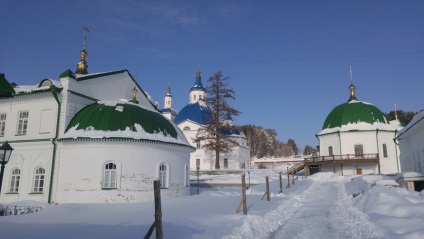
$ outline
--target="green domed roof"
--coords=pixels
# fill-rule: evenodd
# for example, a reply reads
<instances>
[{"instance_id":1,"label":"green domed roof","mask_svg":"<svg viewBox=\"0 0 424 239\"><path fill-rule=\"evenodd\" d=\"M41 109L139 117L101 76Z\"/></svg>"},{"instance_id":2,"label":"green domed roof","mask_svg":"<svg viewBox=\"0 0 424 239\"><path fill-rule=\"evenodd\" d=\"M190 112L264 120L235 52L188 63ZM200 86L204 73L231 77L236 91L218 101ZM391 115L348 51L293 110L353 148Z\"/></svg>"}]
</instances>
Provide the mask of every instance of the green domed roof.
<instances>
[{"instance_id":1,"label":"green domed roof","mask_svg":"<svg viewBox=\"0 0 424 239\"><path fill-rule=\"evenodd\" d=\"M371 124L378 122L384 124L388 124L388 121L382 112L378 108L371 104L360 101L352 101L339 105L333 109L327 117L323 125L322 129L326 129L338 127L352 123L356 123L363 122Z\"/></svg>"},{"instance_id":2,"label":"green domed roof","mask_svg":"<svg viewBox=\"0 0 424 239\"><path fill-rule=\"evenodd\" d=\"M0 96L12 96L10 95L15 94L15 91L8 81L6 79L4 74L0 73Z\"/></svg>"},{"instance_id":3,"label":"green domed roof","mask_svg":"<svg viewBox=\"0 0 424 239\"><path fill-rule=\"evenodd\" d=\"M87 106L78 112L71 120L65 132L67 132L72 128L77 131L80 130L87 132L91 131L95 132L104 131L110 132L117 131L127 131L131 134L121 134L118 136L107 134L107 137L125 137L125 135L132 136L131 132L139 133L138 138L140 133L144 134L144 132L152 135L155 134L162 133L164 137L170 137L178 139L178 134L173 124L160 114L143 108L135 104L124 102L115 103L103 102L99 102ZM148 137L141 136L141 138L146 138Z\"/></svg>"}]
</instances>

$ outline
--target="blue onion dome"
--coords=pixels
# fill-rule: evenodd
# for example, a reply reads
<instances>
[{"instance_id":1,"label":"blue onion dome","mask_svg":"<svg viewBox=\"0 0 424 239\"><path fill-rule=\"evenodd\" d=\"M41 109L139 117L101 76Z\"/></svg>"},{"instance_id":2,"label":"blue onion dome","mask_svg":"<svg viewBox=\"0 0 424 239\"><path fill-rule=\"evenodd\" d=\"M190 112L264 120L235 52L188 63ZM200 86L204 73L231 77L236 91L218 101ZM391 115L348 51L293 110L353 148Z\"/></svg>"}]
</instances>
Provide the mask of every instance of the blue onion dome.
<instances>
[{"instance_id":1,"label":"blue onion dome","mask_svg":"<svg viewBox=\"0 0 424 239\"><path fill-rule=\"evenodd\" d=\"M205 125L209 123L212 115L211 112L210 108L202 101L198 101L187 105L179 112L174 120L174 123L178 125L179 124L187 120L194 122L198 124Z\"/></svg>"}]
</instances>

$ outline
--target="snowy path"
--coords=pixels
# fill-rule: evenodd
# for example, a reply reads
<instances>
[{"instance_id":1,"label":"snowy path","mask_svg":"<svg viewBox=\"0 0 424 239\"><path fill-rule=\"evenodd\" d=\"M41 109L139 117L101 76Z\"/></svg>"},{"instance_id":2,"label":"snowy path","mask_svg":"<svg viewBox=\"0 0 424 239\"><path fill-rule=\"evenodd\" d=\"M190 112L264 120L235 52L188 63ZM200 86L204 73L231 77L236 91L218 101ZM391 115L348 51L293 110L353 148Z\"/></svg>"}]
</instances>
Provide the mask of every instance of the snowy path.
<instances>
[{"instance_id":1,"label":"snowy path","mask_svg":"<svg viewBox=\"0 0 424 239\"><path fill-rule=\"evenodd\" d=\"M351 196L347 195L342 182L343 178L329 174L328 177L323 177L317 178L311 177L303 181L311 180L313 183L295 185L295 187L305 187L304 189L282 198L282 202L275 210L268 213L262 217L256 216L248 216L242 226L234 231L233 234L223 238L268 238L272 239L287 238L387 238L383 231L368 219L366 215L352 206Z\"/></svg>"}]
</instances>

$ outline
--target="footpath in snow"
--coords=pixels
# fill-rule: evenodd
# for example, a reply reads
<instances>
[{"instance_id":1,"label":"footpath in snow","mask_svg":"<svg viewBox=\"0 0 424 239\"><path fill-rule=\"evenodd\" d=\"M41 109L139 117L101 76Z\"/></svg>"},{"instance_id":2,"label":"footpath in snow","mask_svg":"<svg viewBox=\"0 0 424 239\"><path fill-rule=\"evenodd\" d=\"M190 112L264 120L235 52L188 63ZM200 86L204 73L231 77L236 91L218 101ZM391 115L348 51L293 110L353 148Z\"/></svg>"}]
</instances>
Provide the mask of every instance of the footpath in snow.
<instances>
[{"instance_id":1,"label":"footpath in snow","mask_svg":"<svg viewBox=\"0 0 424 239\"><path fill-rule=\"evenodd\" d=\"M388 238L381 229L368 219L368 217L353 206L351 202L351 198L346 193L344 185L346 179L332 174L322 174L321 177L312 177L309 179L312 183L308 185L298 185L304 190L296 192L284 199L280 205L274 210L266 214L260 218L252 217L246 220L242 226L234 231L232 235L225 237L226 238L299 238ZM298 183L303 184L307 181Z\"/></svg>"},{"instance_id":2,"label":"footpath in snow","mask_svg":"<svg viewBox=\"0 0 424 239\"><path fill-rule=\"evenodd\" d=\"M201 188L198 196L196 188L192 188L193 196L162 200L163 226L164 239L213 239L218 238L237 239L322 238L383 238L424 239L424 192L413 192L397 187L388 187L374 182L381 180L387 180L389 176L373 175L355 177L343 177L330 173L319 173L304 179L299 178L290 188L284 188L282 194L278 194L279 188L278 173L271 170L252 170L250 176L252 181L259 184L247 189L247 203L248 215L233 213L241 198L241 188ZM124 204L71 204L49 205L28 201L18 203L23 206L35 205L44 207L41 212L25 215L0 217L0 239L6 238L21 239L27 238L40 239L86 239L143 238L154 221L154 202ZM267 175L270 180L271 201L260 200L265 190L264 182ZM240 181L240 175L220 175L218 179L233 184Z\"/></svg>"}]
</instances>

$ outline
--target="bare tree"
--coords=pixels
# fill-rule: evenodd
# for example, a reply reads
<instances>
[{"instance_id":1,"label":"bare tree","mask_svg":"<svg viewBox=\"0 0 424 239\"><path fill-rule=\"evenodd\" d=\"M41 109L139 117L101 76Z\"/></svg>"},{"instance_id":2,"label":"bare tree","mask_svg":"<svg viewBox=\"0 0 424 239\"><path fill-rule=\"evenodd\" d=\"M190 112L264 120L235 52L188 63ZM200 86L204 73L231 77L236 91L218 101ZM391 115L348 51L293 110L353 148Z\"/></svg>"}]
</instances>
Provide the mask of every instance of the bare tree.
<instances>
[{"instance_id":1,"label":"bare tree","mask_svg":"<svg viewBox=\"0 0 424 239\"><path fill-rule=\"evenodd\" d=\"M229 137L228 136L238 128L231 124L232 117L240 114L240 112L228 104L228 100L235 99L235 92L233 89L229 89L227 81L230 77L223 77L221 70L208 79L209 86L206 89L207 93L206 102L211 111L211 116L206 125L199 130L196 136L196 141L205 141L203 148L215 152L215 169L220 169L219 157L221 153L228 153L232 151L232 147L238 143Z\"/></svg>"}]
</instances>

